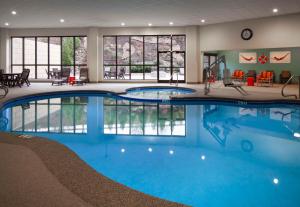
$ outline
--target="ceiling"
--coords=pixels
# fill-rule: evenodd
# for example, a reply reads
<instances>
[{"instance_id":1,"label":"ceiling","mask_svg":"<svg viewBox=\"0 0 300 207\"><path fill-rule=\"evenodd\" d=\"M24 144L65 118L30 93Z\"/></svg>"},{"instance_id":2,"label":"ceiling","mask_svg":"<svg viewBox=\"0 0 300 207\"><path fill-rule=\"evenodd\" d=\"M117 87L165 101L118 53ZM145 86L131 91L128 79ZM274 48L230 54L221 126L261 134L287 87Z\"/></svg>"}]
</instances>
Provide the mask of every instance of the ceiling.
<instances>
[{"instance_id":1,"label":"ceiling","mask_svg":"<svg viewBox=\"0 0 300 207\"><path fill-rule=\"evenodd\" d=\"M201 25L201 19L205 19L207 24L217 23L255 18L273 16L272 9L277 7L279 10L278 15L300 12L300 0L0 0L0 27L4 27L5 22L9 22L11 28L40 28L63 27L89 27L93 26L106 27L119 27L121 22L125 22L127 26L147 26L150 22L155 26L168 26L170 21L174 22L174 26ZM17 10L17 15L10 14L12 10ZM61 18L65 19L65 23L60 23Z\"/></svg>"}]
</instances>

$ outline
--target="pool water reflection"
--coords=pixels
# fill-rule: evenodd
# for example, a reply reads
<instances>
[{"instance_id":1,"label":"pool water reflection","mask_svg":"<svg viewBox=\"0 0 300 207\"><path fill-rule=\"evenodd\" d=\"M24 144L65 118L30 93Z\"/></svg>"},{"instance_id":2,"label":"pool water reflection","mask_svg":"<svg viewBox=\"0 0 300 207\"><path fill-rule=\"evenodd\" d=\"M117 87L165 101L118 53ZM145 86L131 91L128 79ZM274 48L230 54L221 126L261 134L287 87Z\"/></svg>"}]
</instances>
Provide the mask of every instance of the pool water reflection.
<instances>
[{"instance_id":1,"label":"pool water reflection","mask_svg":"<svg viewBox=\"0 0 300 207\"><path fill-rule=\"evenodd\" d=\"M58 141L77 153L79 157L96 170L114 180L137 190L162 198L194 206L297 206L300 201L299 195L300 189L300 139L295 134L300 133L300 107L292 105L246 106L226 105L219 103L204 103L180 105L140 102L118 99L106 96L81 96L73 97L63 96L14 104L1 111L1 131L39 135Z\"/></svg>"}]
</instances>

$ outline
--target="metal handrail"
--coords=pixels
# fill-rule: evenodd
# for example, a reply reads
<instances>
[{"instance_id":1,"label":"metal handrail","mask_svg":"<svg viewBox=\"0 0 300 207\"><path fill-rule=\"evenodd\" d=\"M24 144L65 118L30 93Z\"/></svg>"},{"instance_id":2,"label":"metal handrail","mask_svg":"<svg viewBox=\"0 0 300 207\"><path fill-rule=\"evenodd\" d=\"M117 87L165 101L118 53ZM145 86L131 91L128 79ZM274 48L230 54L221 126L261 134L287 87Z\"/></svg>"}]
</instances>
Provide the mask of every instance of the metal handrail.
<instances>
[{"instance_id":1,"label":"metal handrail","mask_svg":"<svg viewBox=\"0 0 300 207\"><path fill-rule=\"evenodd\" d=\"M210 91L210 82L208 82L208 80L211 74L212 68L213 68L221 63L225 64L224 65L224 68L227 68L226 64L226 60L225 56L221 56L219 57L214 61L216 62L214 62L207 67L205 68L204 69L206 73L205 85L204 92L206 96Z\"/></svg>"},{"instance_id":2,"label":"metal handrail","mask_svg":"<svg viewBox=\"0 0 300 207\"><path fill-rule=\"evenodd\" d=\"M295 75L292 75L288 80L283 86L281 91L281 95L284 97L295 97L295 99L298 99L297 95L293 94L287 94L289 95L284 94L284 90L289 83L295 78ZM300 97L300 93L299 91L299 95Z\"/></svg>"}]
</instances>

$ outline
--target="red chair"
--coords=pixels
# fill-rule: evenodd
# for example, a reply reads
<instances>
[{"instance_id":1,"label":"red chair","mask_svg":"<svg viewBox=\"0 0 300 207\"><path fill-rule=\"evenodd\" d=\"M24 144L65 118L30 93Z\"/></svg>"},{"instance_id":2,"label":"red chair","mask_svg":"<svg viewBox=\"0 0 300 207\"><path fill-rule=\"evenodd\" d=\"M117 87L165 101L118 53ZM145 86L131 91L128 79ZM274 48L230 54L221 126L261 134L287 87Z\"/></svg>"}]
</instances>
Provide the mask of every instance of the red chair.
<instances>
[{"instance_id":1,"label":"red chair","mask_svg":"<svg viewBox=\"0 0 300 207\"><path fill-rule=\"evenodd\" d=\"M261 86L263 86L263 84L267 84L269 86L273 86L273 81L274 73L271 71L262 71L257 77L257 86L260 83Z\"/></svg>"},{"instance_id":2,"label":"red chair","mask_svg":"<svg viewBox=\"0 0 300 207\"><path fill-rule=\"evenodd\" d=\"M244 81L245 75L245 74L242 70L238 69L234 70L234 71L231 77L232 80L240 81L240 82Z\"/></svg>"}]
</instances>

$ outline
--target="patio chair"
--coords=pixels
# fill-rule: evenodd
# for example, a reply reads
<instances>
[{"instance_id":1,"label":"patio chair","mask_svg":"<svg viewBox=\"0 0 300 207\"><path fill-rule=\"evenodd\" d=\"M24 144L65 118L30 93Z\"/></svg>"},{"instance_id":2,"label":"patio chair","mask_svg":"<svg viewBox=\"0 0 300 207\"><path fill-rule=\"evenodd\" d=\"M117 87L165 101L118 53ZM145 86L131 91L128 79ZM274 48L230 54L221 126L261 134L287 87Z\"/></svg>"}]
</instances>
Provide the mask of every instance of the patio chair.
<instances>
[{"instance_id":1,"label":"patio chair","mask_svg":"<svg viewBox=\"0 0 300 207\"><path fill-rule=\"evenodd\" d=\"M257 84L260 84L262 87L264 83L265 84L269 86L273 86L273 81L274 73L271 71L262 71L257 77Z\"/></svg>"},{"instance_id":2,"label":"patio chair","mask_svg":"<svg viewBox=\"0 0 300 207\"><path fill-rule=\"evenodd\" d=\"M24 85L24 83L28 86L30 85L30 81L28 80L30 72L30 69L23 69L23 70L20 76L16 81L17 81L17 86L18 84L20 88L22 85Z\"/></svg>"},{"instance_id":3,"label":"patio chair","mask_svg":"<svg viewBox=\"0 0 300 207\"><path fill-rule=\"evenodd\" d=\"M239 69L235 69L237 70L233 70L235 71L233 72L231 77L232 79L233 80L241 82L243 82L245 77L245 73L241 70Z\"/></svg>"},{"instance_id":4,"label":"patio chair","mask_svg":"<svg viewBox=\"0 0 300 207\"><path fill-rule=\"evenodd\" d=\"M224 76L223 79L223 83L225 87L229 87L233 88L243 95L244 96L249 94L243 89L241 84L237 84L233 82L230 76L230 72L229 69L224 69L223 76Z\"/></svg>"},{"instance_id":5,"label":"patio chair","mask_svg":"<svg viewBox=\"0 0 300 207\"><path fill-rule=\"evenodd\" d=\"M68 83L68 80L70 76L71 69L69 68L62 68L62 70L60 74L60 76L56 77L52 80L52 85L61 85L65 83Z\"/></svg>"},{"instance_id":6,"label":"patio chair","mask_svg":"<svg viewBox=\"0 0 300 207\"><path fill-rule=\"evenodd\" d=\"M280 74L280 83L286 83L290 78L292 76L290 71L286 70L283 70Z\"/></svg>"},{"instance_id":7,"label":"patio chair","mask_svg":"<svg viewBox=\"0 0 300 207\"><path fill-rule=\"evenodd\" d=\"M126 71L125 68L121 68L119 71L118 75L118 79L125 79L125 75Z\"/></svg>"},{"instance_id":8,"label":"patio chair","mask_svg":"<svg viewBox=\"0 0 300 207\"><path fill-rule=\"evenodd\" d=\"M89 81L88 72L88 68L81 68L80 71L80 75L79 79L84 83L88 83Z\"/></svg>"}]
</instances>

